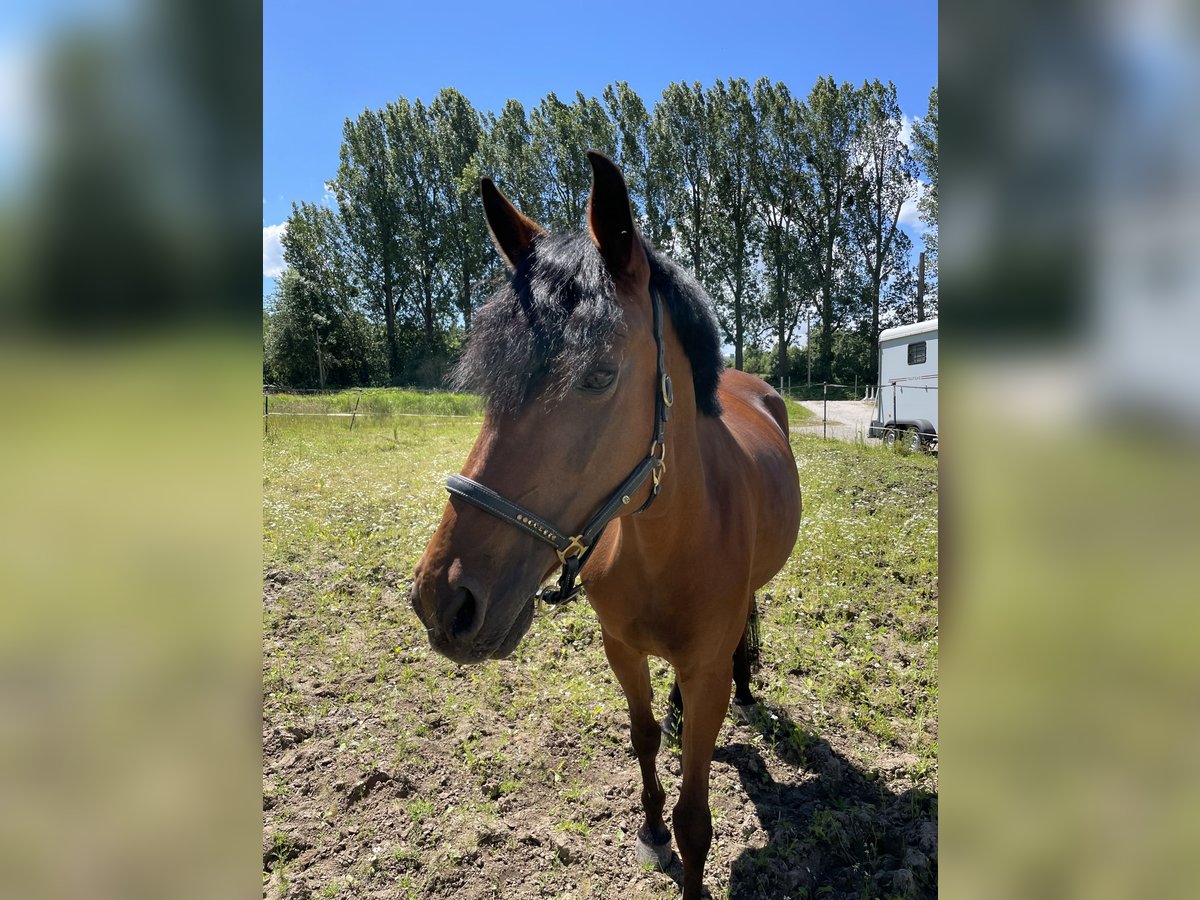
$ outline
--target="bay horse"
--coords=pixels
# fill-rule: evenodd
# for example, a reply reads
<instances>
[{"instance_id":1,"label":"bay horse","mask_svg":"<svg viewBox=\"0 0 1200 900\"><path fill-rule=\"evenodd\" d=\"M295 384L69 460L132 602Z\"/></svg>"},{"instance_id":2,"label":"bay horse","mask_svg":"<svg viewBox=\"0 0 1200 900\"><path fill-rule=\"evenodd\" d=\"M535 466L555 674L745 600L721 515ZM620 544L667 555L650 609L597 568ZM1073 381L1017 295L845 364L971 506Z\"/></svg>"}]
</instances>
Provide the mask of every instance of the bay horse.
<instances>
[{"instance_id":1,"label":"bay horse","mask_svg":"<svg viewBox=\"0 0 1200 900\"><path fill-rule=\"evenodd\" d=\"M640 765L645 818L637 837L638 859L665 867L671 857L671 834L663 819L665 793L654 767L662 730L653 713L648 654L668 660L676 674L670 717L682 713L682 783L672 822L683 866L683 898L698 900L712 832L708 799L710 762L736 680L735 703L753 703L746 637L754 592L781 569L793 549L800 523L801 498L784 401L766 382L741 372L723 370L717 326L704 292L690 276L644 243L635 227L626 185L617 166L601 154L588 152L593 174L586 234L552 235L519 212L486 177L480 184L485 216L494 244L512 271L510 279L478 311L454 379L487 399L483 426L461 473L448 479L449 503L414 573L411 601L434 649L460 664L510 656L531 625L537 588L561 568L558 587L540 594L548 603L572 599L579 576L600 624L606 656L628 700L632 746Z\"/></svg>"}]
</instances>

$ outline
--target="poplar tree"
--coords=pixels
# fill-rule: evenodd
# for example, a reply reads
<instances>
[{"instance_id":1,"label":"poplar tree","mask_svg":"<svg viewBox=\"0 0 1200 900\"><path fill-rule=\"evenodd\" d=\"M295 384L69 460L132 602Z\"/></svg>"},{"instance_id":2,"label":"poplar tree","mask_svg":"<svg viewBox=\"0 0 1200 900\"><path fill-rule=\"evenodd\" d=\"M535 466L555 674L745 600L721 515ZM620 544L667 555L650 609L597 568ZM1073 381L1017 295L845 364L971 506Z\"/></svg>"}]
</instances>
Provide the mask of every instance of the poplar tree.
<instances>
[{"instance_id":1,"label":"poplar tree","mask_svg":"<svg viewBox=\"0 0 1200 900\"><path fill-rule=\"evenodd\" d=\"M499 115L487 113L484 118L485 137L480 150L480 174L492 178L521 211L535 221L542 222L545 217L542 199L542 181L533 142L532 127L521 102L511 99L506 102Z\"/></svg>"},{"instance_id":2,"label":"poplar tree","mask_svg":"<svg viewBox=\"0 0 1200 900\"><path fill-rule=\"evenodd\" d=\"M549 229L563 231L577 230L582 227L591 190L591 170L586 154L588 149L594 149L612 157L615 152L615 130L603 106L594 98L587 98L577 91L575 103L565 104L552 92L543 99L530 115L530 127L536 169L542 188L544 218L540 223Z\"/></svg>"},{"instance_id":3,"label":"poplar tree","mask_svg":"<svg viewBox=\"0 0 1200 900\"><path fill-rule=\"evenodd\" d=\"M803 312L811 303L813 288L811 268L801 245L797 203L802 191L803 142L801 132L801 105L783 82L773 83L764 77L754 87L754 103L757 125L755 151L750 171L759 202L758 208L763 230L762 262L767 285L763 314L770 321L776 343L778 373L786 378L788 366L787 349Z\"/></svg>"},{"instance_id":4,"label":"poplar tree","mask_svg":"<svg viewBox=\"0 0 1200 900\"><path fill-rule=\"evenodd\" d=\"M440 204L444 211L444 230L445 261L452 284L451 292L455 309L462 318L464 329L469 330L473 310L480 300L480 289L487 266L489 241L479 199L480 155L484 134L480 117L464 96L452 87L440 91L429 110L436 167L436 179Z\"/></svg>"},{"instance_id":5,"label":"poplar tree","mask_svg":"<svg viewBox=\"0 0 1200 900\"><path fill-rule=\"evenodd\" d=\"M448 216L440 183L440 165L429 110L418 100L411 102L402 98L384 107L384 118L390 154L388 164L399 187L400 254L407 288L406 311L411 321L415 321L421 336L421 354L427 357L436 353L443 333L443 326L449 306L450 278L449 266L451 238L447 228Z\"/></svg>"},{"instance_id":6,"label":"poplar tree","mask_svg":"<svg viewBox=\"0 0 1200 900\"><path fill-rule=\"evenodd\" d=\"M382 112L366 110L355 119L345 119L337 175L326 185L336 198L340 220L346 237L345 250L348 268L359 289L360 297L374 314L383 316L385 330L385 346L389 384L401 384L402 368L397 340L397 302L406 287L407 270L404 263L401 239L401 187L391 163L389 139Z\"/></svg>"},{"instance_id":7,"label":"poplar tree","mask_svg":"<svg viewBox=\"0 0 1200 900\"><path fill-rule=\"evenodd\" d=\"M831 355L833 334L839 314L838 304L851 304L858 298L853 253L848 245L846 207L854 186L852 151L856 140L860 116L857 90L848 83L837 85L831 76L819 78L800 110L799 121L800 148L804 162L796 211L805 253L817 290L820 323L818 369L820 379L827 382L832 378Z\"/></svg>"},{"instance_id":8,"label":"poplar tree","mask_svg":"<svg viewBox=\"0 0 1200 900\"><path fill-rule=\"evenodd\" d=\"M755 276L761 244L760 202L752 179L756 159L756 122L749 86L743 79L731 79L727 85L719 79L709 93L709 127L723 138L712 142L712 201L715 208L710 231L714 281L721 287L716 297L719 318L734 347L734 368L743 369L743 350L748 332L756 332L758 280Z\"/></svg>"},{"instance_id":9,"label":"poplar tree","mask_svg":"<svg viewBox=\"0 0 1200 900\"><path fill-rule=\"evenodd\" d=\"M670 227L672 255L692 270L695 276L710 293L715 293L710 247L707 241L712 218L713 172L712 160L714 138L707 96L699 82L669 84L654 108L648 142L657 184L661 187L666 219Z\"/></svg>"},{"instance_id":10,"label":"poplar tree","mask_svg":"<svg viewBox=\"0 0 1200 900\"><path fill-rule=\"evenodd\" d=\"M909 268L908 257L911 242L899 227L900 210L916 193L916 165L901 137L903 118L897 99L895 85L876 81L862 85L856 145L854 149L855 169L854 203L848 214L849 240L861 257L871 315L868 337L871 346L877 346L880 329L881 302L885 285ZM872 354L868 369L869 381L877 381L878 354Z\"/></svg>"},{"instance_id":11,"label":"poplar tree","mask_svg":"<svg viewBox=\"0 0 1200 900\"><path fill-rule=\"evenodd\" d=\"M936 310L937 297L938 243L938 195L939 175L938 152L938 89L935 85L930 91L926 115L914 121L912 133L912 153L927 181L919 193L918 208L922 220L929 228L921 235L926 251L926 302L931 309Z\"/></svg>"},{"instance_id":12,"label":"poplar tree","mask_svg":"<svg viewBox=\"0 0 1200 900\"><path fill-rule=\"evenodd\" d=\"M615 131L616 162L621 169L628 187L635 215L645 236L656 246L663 240L665 233L661 198L651 175L649 151L647 145L650 117L642 100L629 86L627 82L617 82L606 87L601 95Z\"/></svg>"}]
</instances>

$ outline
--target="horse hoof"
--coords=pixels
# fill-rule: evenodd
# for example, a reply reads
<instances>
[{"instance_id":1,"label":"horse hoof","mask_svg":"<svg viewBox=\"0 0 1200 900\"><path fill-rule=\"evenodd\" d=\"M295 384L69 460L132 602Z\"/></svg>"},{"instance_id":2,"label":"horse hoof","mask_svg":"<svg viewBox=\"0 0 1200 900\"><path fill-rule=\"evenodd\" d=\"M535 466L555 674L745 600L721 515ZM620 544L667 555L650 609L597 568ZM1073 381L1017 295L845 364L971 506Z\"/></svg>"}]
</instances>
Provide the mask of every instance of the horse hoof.
<instances>
[{"instance_id":1,"label":"horse hoof","mask_svg":"<svg viewBox=\"0 0 1200 900\"><path fill-rule=\"evenodd\" d=\"M669 838L663 844L653 844L645 841L639 836L636 841L636 856L639 864L645 867L652 867L659 871L664 871L669 867L673 854L671 842Z\"/></svg>"},{"instance_id":2,"label":"horse hoof","mask_svg":"<svg viewBox=\"0 0 1200 900\"><path fill-rule=\"evenodd\" d=\"M735 700L730 704L730 711L733 718L738 722L744 724L749 724L753 722L758 714L760 707L757 701L746 703L740 703Z\"/></svg>"}]
</instances>

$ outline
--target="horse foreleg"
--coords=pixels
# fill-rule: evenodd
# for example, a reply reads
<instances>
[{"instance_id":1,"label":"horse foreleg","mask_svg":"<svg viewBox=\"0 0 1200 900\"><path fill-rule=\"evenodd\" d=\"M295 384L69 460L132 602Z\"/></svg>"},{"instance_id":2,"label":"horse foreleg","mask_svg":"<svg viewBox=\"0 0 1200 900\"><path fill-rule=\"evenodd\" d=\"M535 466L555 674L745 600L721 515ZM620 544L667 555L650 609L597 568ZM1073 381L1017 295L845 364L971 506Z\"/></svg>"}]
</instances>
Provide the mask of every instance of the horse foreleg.
<instances>
[{"instance_id":1,"label":"horse foreleg","mask_svg":"<svg viewBox=\"0 0 1200 900\"><path fill-rule=\"evenodd\" d=\"M750 616L743 635L732 657L734 689L732 709L735 718L743 722L751 721L757 701L751 689L751 680L756 661L757 647L752 647L752 636L757 630L757 613L752 597ZM670 745L679 746L682 741L683 703L677 678L671 689L667 711L661 722L661 728Z\"/></svg>"},{"instance_id":2,"label":"horse foreleg","mask_svg":"<svg viewBox=\"0 0 1200 900\"><path fill-rule=\"evenodd\" d=\"M652 710L652 689L646 656L640 654L603 632L604 646L609 662L626 696L630 718L631 742L640 766L643 789L641 797L645 820L637 835L637 853L639 862L665 868L671 860L671 834L663 819L665 792L656 772L656 758L660 743L660 729Z\"/></svg>"},{"instance_id":3,"label":"horse foreleg","mask_svg":"<svg viewBox=\"0 0 1200 900\"><path fill-rule=\"evenodd\" d=\"M703 872L711 841L712 831L709 804L709 773L714 746L728 706L732 676L732 660L727 658L725 662L700 672L690 671L679 676L686 715L684 719L682 777L679 800L673 811L673 826L683 864L683 900L700 900L703 881Z\"/></svg>"}]
</instances>

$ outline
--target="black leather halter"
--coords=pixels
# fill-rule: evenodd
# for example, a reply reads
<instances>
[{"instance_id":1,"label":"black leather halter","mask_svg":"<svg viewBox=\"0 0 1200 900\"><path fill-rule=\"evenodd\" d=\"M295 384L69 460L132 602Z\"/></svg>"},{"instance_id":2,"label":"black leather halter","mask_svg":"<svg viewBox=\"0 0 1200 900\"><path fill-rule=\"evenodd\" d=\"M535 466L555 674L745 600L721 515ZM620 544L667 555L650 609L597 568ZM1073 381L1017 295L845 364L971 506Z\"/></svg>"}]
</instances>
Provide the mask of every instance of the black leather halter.
<instances>
[{"instance_id":1,"label":"black leather halter","mask_svg":"<svg viewBox=\"0 0 1200 900\"><path fill-rule=\"evenodd\" d=\"M662 330L662 313L659 298L652 294L654 336L657 349L656 405L653 438L648 456L639 463L598 512L593 515L578 534L570 536L545 520L480 483L461 475L452 475L445 481L448 492L554 546L562 566L558 587L542 589L537 595L547 604L559 604L575 599L581 590L575 581L580 570L589 557L605 527L631 499L648 478L652 478L651 494L637 512L644 512L658 495L665 470L665 427L673 401L673 392L670 377L666 374Z\"/></svg>"}]
</instances>

